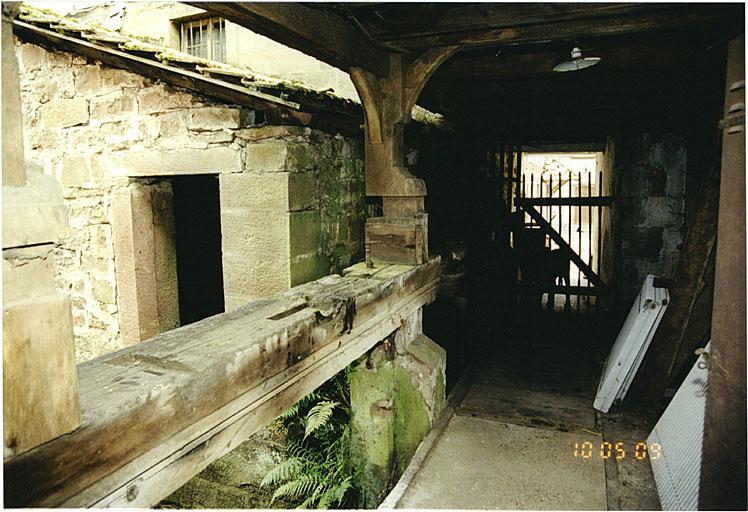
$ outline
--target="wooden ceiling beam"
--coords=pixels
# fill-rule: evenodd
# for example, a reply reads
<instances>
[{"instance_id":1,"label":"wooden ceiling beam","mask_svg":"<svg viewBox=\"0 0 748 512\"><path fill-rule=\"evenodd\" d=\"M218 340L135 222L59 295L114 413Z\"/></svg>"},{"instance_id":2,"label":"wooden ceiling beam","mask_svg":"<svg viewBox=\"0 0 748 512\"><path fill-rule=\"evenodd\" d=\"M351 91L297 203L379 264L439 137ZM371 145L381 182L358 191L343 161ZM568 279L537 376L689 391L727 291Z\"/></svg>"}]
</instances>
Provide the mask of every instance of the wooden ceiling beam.
<instances>
[{"instance_id":1,"label":"wooden ceiling beam","mask_svg":"<svg viewBox=\"0 0 748 512\"><path fill-rule=\"evenodd\" d=\"M186 2L189 4L226 19L325 62L347 72L353 67L362 68L378 76L385 76L389 70L388 52L378 48L366 40L364 36L345 20L330 10L311 8L299 3L281 3L275 2L261 3L239 2Z\"/></svg>"},{"instance_id":2,"label":"wooden ceiling beam","mask_svg":"<svg viewBox=\"0 0 748 512\"><path fill-rule=\"evenodd\" d=\"M602 62L593 69L586 70L584 74L631 73L677 73L688 68L696 70L712 65L715 56L713 51L705 51L719 44L719 39L685 36L654 41L650 38L645 41L635 41L622 45L619 40L596 44L594 50L585 52L585 56L602 57ZM523 80L540 77L563 76L552 71L555 65L569 59L568 46L561 50L514 54L494 49L481 55L472 55L468 52L461 54L439 69L437 80L468 80L472 83L484 80L492 81Z\"/></svg>"},{"instance_id":3,"label":"wooden ceiling beam","mask_svg":"<svg viewBox=\"0 0 748 512\"><path fill-rule=\"evenodd\" d=\"M365 26L371 35L384 41L402 36L412 37L462 31L467 28L471 30L512 27L530 24L594 18L606 15L621 15L666 8L666 4L657 5L636 3L569 3L553 2L531 3L468 3L454 2L423 4L383 3L364 5L357 3L350 5L350 9Z\"/></svg>"},{"instance_id":4,"label":"wooden ceiling beam","mask_svg":"<svg viewBox=\"0 0 748 512\"><path fill-rule=\"evenodd\" d=\"M393 34L379 37L379 39L404 49L431 47L449 45L461 45L465 47L474 47L494 45L498 47L526 45L553 42L566 42L573 44L594 39L619 36L638 33L688 28L701 25L710 27L718 23L739 31L743 18L743 5L733 4L706 5L700 4L682 5L672 3L672 7L664 8L660 6L656 9L619 13L603 11L596 17L571 17L561 20L550 20L534 23L507 25L476 29L467 23L462 29L445 32L433 32L419 35L407 34Z\"/></svg>"}]
</instances>

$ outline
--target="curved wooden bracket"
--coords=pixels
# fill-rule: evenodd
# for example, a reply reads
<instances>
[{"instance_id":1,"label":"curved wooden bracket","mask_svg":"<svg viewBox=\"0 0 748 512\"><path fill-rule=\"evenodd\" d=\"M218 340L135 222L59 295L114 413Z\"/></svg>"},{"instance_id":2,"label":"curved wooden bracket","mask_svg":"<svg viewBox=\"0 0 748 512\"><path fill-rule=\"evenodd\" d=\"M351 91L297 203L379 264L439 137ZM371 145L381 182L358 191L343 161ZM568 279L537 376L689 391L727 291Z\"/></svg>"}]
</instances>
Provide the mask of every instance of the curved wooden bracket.
<instances>
[{"instance_id":1,"label":"curved wooden bracket","mask_svg":"<svg viewBox=\"0 0 748 512\"><path fill-rule=\"evenodd\" d=\"M381 144L382 140L382 131L381 108L382 93L377 77L362 68L355 67L350 69L350 77L359 95L364 113L367 132L366 135L373 143Z\"/></svg>"},{"instance_id":2,"label":"curved wooden bracket","mask_svg":"<svg viewBox=\"0 0 748 512\"><path fill-rule=\"evenodd\" d=\"M354 67L350 69L350 76L359 94L365 115L366 159L366 193L370 196L403 196L418 197L426 194L425 183L410 174L404 161L404 128L411 120L411 112L426 83L440 65L461 48L457 45L430 49L411 62L406 62L403 56L398 54L390 54L389 72L388 76L380 78L362 68Z\"/></svg>"},{"instance_id":3,"label":"curved wooden bracket","mask_svg":"<svg viewBox=\"0 0 748 512\"><path fill-rule=\"evenodd\" d=\"M405 106L409 116L417 100L426 84L433 74L443 63L461 49L460 45L433 48L427 51L411 63L406 74L405 86L406 92Z\"/></svg>"}]
</instances>

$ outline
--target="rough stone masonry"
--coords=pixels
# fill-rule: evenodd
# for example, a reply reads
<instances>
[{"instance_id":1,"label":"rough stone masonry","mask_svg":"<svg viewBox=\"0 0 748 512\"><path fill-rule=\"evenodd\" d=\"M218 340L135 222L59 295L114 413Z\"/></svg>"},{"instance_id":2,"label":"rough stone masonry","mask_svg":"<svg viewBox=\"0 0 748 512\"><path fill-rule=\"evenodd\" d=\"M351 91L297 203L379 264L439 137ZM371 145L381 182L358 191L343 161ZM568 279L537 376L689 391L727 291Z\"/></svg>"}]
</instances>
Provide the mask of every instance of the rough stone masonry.
<instances>
[{"instance_id":1,"label":"rough stone masonry","mask_svg":"<svg viewBox=\"0 0 748 512\"><path fill-rule=\"evenodd\" d=\"M361 255L365 212L362 141L306 128L254 125L255 111L214 102L194 93L64 52L52 51L16 40L16 52L19 60L27 157L61 182L72 231L55 252L58 287L71 293L77 361L83 361L119 349L178 325L177 294L163 295L163 291L177 289L173 231L159 232L160 217L170 214L171 179L184 174L219 174L225 300L227 309L344 268Z\"/></svg>"}]
</instances>

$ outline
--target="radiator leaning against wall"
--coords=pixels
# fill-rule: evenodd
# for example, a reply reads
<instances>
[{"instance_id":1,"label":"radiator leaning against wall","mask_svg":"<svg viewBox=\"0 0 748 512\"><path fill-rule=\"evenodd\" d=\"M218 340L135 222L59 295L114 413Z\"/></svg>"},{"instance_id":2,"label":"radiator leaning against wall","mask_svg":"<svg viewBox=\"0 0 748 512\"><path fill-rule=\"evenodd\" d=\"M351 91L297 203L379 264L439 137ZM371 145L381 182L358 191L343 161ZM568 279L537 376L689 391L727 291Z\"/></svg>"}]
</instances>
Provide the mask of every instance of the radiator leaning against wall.
<instances>
[{"instance_id":1,"label":"radiator leaning against wall","mask_svg":"<svg viewBox=\"0 0 748 512\"><path fill-rule=\"evenodd\" d=\"M650 458L658 492L663 510L697 510L698 502L707 384L706 356L702 353L659 420L647 440L648 445L659 444L661 448L661 455L657 458ZM707 344L706 351L710 350L710 344Z\"/></svg>"}]
</instances>

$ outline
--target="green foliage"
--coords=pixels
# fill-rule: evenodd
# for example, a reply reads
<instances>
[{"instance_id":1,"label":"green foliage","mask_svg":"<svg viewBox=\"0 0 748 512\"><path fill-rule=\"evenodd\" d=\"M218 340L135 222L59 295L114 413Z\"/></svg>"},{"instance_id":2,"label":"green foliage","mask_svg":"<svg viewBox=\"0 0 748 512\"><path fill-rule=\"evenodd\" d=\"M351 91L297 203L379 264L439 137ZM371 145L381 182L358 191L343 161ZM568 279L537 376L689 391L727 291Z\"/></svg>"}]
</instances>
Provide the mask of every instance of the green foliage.
<instances>
[{"instance_id":1,"label":"green foliage","mask_svg":"<svg viewBox=\"0 0 748 512\"><path fill-rule=\"evenodd\" d=\"M312 433L327 423L330 419L336 406L340 405L337 401L325 401L320 402L310 409L307 415L305 427L304 440Z\"/></svg>"},{"instance_id":2,"label":"green foliage","mask_svg":"<svg viewBox=\"0 0 748 512\"><path fill-rule=\"evenodd\" d=\"M350 369L346 369L312 393L303 398L277 418L288 431L287 459L270 470L262 480L261 485L274 487L273 500L280 499L294 503L300 508L345 508L355 506L355 472L350 459L350 440L351 436L350 415L350 392L348 382Z\"/></svg>"}]
</instances>

